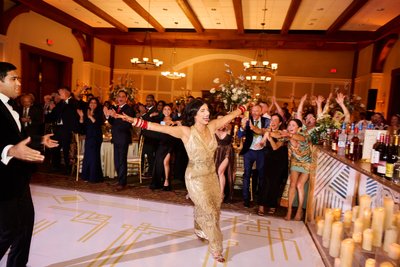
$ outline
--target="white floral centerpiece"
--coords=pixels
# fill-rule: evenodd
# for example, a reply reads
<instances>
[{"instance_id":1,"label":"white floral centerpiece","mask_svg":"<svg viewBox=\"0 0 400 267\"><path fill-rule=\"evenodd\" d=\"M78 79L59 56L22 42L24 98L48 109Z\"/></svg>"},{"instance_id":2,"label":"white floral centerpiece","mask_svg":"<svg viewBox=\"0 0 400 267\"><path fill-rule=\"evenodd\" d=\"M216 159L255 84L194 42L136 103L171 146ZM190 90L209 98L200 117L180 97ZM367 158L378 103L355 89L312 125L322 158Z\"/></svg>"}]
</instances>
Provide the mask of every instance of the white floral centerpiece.
<instances>
[{"instance_id":1,"label":"white floral centerpiece","mask_svg":"<svg viewBox=\"0 0 400 267\"><path fill-rule=\"evenodd\" d=\"M128 97L128 101L133 102L135 98L135 96L138 90L135 86L134 88L134 82L128 75L124 75L118 79L118 83L114 85L114 81L110 86L109 100L115 101L116 98L119 91L122 90L126 92Z\"/></svg>"},{"instance_id":2,"label":"white floral centerpiece","mask_svg":"<svg viewBox=\"0 0 400 267\"><path fill-rule=\"evenodd\" d=\"M229 65L225 64L227 68L226 73L228 74L228 78L225 83L221 83L219 78L215 78L213 81L217 86L211 89L210 88L210 93L221 100L224 104L226 109L231 110L234 105L239 105L247 103L251 98L251 91L250 87L246 84L244 76L235 77Z\"/></svg>"}]
</instances>

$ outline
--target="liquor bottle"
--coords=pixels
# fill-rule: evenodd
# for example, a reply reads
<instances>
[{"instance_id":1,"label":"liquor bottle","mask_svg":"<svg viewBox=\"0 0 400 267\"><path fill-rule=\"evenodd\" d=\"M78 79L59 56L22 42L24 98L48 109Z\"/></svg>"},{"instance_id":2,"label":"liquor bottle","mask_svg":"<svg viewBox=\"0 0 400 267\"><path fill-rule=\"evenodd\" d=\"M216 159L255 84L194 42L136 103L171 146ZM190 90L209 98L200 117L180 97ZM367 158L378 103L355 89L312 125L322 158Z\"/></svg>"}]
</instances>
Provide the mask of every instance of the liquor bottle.
<instances>
[{"instance_id":1,"label":"liquor bottle","mask_svg":"<svg viewBox=\"0 0 400 267\"><path fill-rule=\"evenodd\" d=\"M387 134L385 140L377 149L378 150L380 154L379 158L379 162L377 168L377 175L382 176L380 177L385 177L386 171L386 164L388 156L389 145L390 135Z\"/></svg>"},{"instance_id":2,"label":"liquor bottle","mask_svg":"<svg viewBox=\"0 0 400 267\"><path fill-rule=\"evenodd\" d=\"M337 154L341 156L345 156L345 152L347 136L346 131L346 123L343 123L341 133L339 134L338 141Z\"/></svg>"},{"instance_id":3,"label":"liquor bottle","mask_svg":"<svg viewBox=\"0 0 400 267\"><path fill-rule=\"evenodd\" d=\"M338 138L339 134L339 130L337 129L334 131L332 131L331 146L332 151L336 153L337 153Z\"/></svg>"},{"instance_id":4,"label":"liquor bottle","mask_svg":"<svg viewBox=\"0 0 400 267\"><path fill-rule=\"evenodd\" d=\"M392 180L393 183L399 185L400 187L400 150L398 146L397 150L398 154L397 155L397 160L394 164L393 168L394 170Z\"/></svg>"},{"instance_id":5,"label":"liquor bottle","mask_svg":"<svg viewBox=\"0 0 400 267\"><path fill-rule=\"evenodd\" d=\"M377 137L377 139L373 146L371 150L371 156L370 160L371 166L371 171L373 174L377 174L377 168L379 161L379 159L380 155L378 150L377 149L383 141L384 135L382 134L378 134Z\"/></svg>"},{"instance_id":6,"label":"liquor bottle","mask_svg":"<svg viewBox=\"0 0 400 267\"><path fill-rule=\"evenodd\" d=\"M345 156L347 158L351 160L353 156L351 155L350 154L351 141L354 135L354 129L355 131L354 123L352 123L350 129L351 130L348 130L346 143ZM353 148L354 150L354 147Z\"/></svg>"},{"instance_id":7,"label":"liquor bottle","mask_svg":"<svg viewBox=\"0 0 400 267\"><path fill-rule=\"evenodd\" d=\"M394 169L394 164L397 160L398 150L398 135L394 135L393 137L392 135L392 141L390 146L388 150L388 154L386 164L386 169L385 178L389 180L391 180L393 179Z\"/></svg>"},{"instance_id":8,"label":"liquor bottle","mask_svg":"<svg viewBox=\"0 0 400 267\"><path fill-rule=\"evenodd\" d=\"M359 140L357 160L359 160L363 158L363 149L365 136L365 132L364 125L361 123L360 122L358 129L359 129L358 132L359 132L358 135Z\"/></svg>"},{"instance_id":9,"label":"liquor bottle","mask_svg":"<svg viewBox=\"0 0 400 267\"><path fill-rule=\"evenodd\" d=\"M360 140L358 136L358 128L355 128L354 130L354 134L350 142L349 155L349 159L353 161L358 161L359 159L359 144Z\"/></svg>"}]
</instances>

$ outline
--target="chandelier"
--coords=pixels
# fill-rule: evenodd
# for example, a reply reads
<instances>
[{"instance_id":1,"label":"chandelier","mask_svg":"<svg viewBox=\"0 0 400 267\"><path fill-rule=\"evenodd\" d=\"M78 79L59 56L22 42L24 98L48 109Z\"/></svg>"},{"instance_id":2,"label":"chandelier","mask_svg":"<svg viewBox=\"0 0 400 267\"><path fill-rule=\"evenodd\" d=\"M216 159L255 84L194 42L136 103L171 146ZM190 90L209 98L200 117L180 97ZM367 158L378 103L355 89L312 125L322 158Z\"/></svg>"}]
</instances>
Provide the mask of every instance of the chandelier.
<instances>
[{"instance_id":1,"label":"chandelier","mask_svg":"<svg viewBox=\"0 0 400 267\"><path fill-rule=\"evenodd\" d=\"M254 59L252 61L243 63L244 69L246 73L245 79L252 83L267 83L272 80L272 76L276 74L278 68L278 64L274 63L270 64L270 63L266 58L267 53L266 49L257 49ZM260 42L259 47L262 47L263 41L263 35L266 23L265 24L266 18L266 10L267 12L266 0L264 2L264 8L262 9L263 13L263 22L261 23L262 29L260 36Z\"/></svg>"},{"instance_id":2,"label":"chandelier","mask_svg":"<svg viewBox=\"0 0 400 267\"><path fill-rule=\"evenodd\" d=\"M164 62L156 58L153 58L153 53L152 48L151 37L150 32L146 31L144 40L143 42L144 46L142 47L141 56L140 58L136 57L130 59L131 62L134 67L142 69L155 69L160 67L163 63ZM150 54L148 58L144 56L147 41L148 39Z\"/></svg>"},{"instance_id":3,"label":"chandelier","mask_svg":"<svg viewBox=\"0 0 400 267\"><path fill-rule=\"evenodd\" d=\"M264 58L267 58L265 57L266 52L261 49L256 51L256 55L253 61L243 63L244 69L246 73L245 77L247 81L254 82L267 82L271 81L272 77L272 76L276 74L278 68L278 64L274 63L270 64L270 62Z\"/></svg>"},{"instance_id":4,"label":"chandelier","mask_svg":"<svg viewBox=\"0 0 400 267\"><path fill-rule=\"evenodd\" d=\"M173 70L174 63L176 52L175 47L171 56L171 64L172 70L170 71L163 71L162 70L161 75L169 79L180 79L186 77L185 73L178 72Z\"/></svg>"}]
</instances>

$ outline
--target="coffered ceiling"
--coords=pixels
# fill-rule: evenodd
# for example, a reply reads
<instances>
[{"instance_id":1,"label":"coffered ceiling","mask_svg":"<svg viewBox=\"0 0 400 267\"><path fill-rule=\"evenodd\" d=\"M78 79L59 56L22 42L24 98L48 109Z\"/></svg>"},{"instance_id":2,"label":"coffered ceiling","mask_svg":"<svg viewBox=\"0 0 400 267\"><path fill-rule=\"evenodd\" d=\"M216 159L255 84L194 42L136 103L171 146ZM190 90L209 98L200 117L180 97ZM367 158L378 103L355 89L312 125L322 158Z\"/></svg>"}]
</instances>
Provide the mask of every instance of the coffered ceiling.
<instances>
[{"instance_id":1,"label":"coffered ceiling","mask_svg":"<svg viewBox=\"0 0 400 267\"><path fill-rule=\"evenodd\" d=\"M145 32L150 32L152 46L181 47L232 48L254 48L259 47L285 49L289 48L310 49L354 49L370 44L391 34L400 32L400 0L135 0L17 0L13 1L7 0L5 4L5 12L17 6L23 6L84 34L96 37L113 44L142 45L150 40L145 39Z\"/></svg>"}]
</instances>

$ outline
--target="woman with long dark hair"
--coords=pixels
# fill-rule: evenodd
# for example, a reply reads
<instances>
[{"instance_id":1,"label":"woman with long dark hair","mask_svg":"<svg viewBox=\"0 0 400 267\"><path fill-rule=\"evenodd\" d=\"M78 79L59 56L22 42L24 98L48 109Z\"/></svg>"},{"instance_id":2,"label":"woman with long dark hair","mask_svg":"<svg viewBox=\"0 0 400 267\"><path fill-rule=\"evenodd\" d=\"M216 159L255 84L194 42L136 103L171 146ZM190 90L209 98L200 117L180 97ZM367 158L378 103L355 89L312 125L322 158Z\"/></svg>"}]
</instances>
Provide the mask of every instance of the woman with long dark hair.
<instances>
[{"instance_id":1,"label":"woman with long dark hair","mask_svg":"<svg viewBox=\"0 0 400 267\"><path fill-rule=\"evenodd\" d=\"M80 109L77 110L80 118L79 122L82 128L83 127L86 134L84 150L84 155L82 169L82 176L83 180L93 183L100 182L103 180L103 175L101 166L101 162L100 153L102 141L102 131L101 127L104 122L102 107L97 98L90 98L89 105L86 114Z\"/></svg>"},{"instance_id":2,"label":"woman with long dark hair","mask_svg":"<svg viewBox=\"0 0 400 267\"><path fill-rule=\"evenodd\" d=\"M195 234L201 239L208 239L209 243L209 251L217 262L224 262L222 240L222 235L219 223L220 217L221 198L220 189L214 163L214 153L217 147L217 142L214 134L217 130L230 121L244 112L247 108L242 106L237 110L232 112L228 115L216 120L210 121L210 113L208 105L201 100L197 99L192 101L186 106L183 118L183 126L178 126L174 127L152 123L124 115L117 115L121 118L132 123L133 127L139 127L168 134L181 139L183 142L189 158L189 162L185 174L185 181L189 196L194 204L194 220Z\"/></svg>"},{"instance_id":3,"label":"woman with long dark hair","mask_svg":"<svg viewBox=\"0 0 400 267\"><path fill-rule=\"evenodd\" d=\"M265 152L266 152L265 159L265 176L262 183L258 201L259 205L258 211L258 215L263 216L265 212L265 207L269 208L268 214L273 216L278 206L278 201L281 196L288 177L288 149L286 143L272 136L272 134L277 132L282 129L283 117L279 114L275 113L271 117L270 125L259 145L266 147Z\"/></svg>"}]
</instances>

